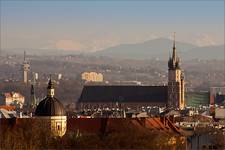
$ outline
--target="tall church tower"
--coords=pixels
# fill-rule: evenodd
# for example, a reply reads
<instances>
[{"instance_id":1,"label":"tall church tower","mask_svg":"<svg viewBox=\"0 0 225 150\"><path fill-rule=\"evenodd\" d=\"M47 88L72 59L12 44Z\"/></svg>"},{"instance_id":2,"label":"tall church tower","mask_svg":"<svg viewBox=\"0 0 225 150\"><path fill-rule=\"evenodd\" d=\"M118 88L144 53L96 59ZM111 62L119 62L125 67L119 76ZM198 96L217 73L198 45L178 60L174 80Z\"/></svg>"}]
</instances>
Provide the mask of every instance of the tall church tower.
<instances>
[{"instance_id":1,"label":"tall church tower","mask_svg":"<svg viewBox=\"0 0 225 150\"><path fill-rule=\"evenodd\" d=\"M174 32L174 36L173 49L172 56L170 56L168 63L168 106L169 108L173 108L184 109L185 105L184 94L184 75L182 71L181 70L180 65L180 61L179 56L178 58L176 51L175 38L175 34Z\"/></svg>"}]
</instances>

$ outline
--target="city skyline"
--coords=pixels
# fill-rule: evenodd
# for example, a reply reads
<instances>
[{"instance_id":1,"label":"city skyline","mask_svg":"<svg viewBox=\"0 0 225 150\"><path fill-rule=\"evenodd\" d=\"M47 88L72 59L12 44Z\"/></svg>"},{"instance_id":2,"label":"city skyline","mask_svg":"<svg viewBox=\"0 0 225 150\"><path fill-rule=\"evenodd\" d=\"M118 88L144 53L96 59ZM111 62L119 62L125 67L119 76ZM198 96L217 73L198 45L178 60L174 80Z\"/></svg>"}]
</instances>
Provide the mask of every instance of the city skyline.
<instances>
[{"instance_id":1,"label":"city skyline","mask_svg":"<svg viewBox=\"0 0 225 150\"><path fill-rule=\"evenodd\" d=\"M225 55L224 42L225 0L139 0L64 0L0 0L0 71L0 122L0 149L169 149L225 149Z\"/></svg>"},{"instance_id":2,"label":"city skyline","mask_svg":"<svg viewBox=\"0 0 225 150\"><path fill-rule=\"evenodd\" d=\"M109 1L105 2L101 1L46 1L3 1L1 3L1 49L14 48L18 48L55 49L60 49L86 52L99 50L125 43L137 43L161 37L167 38L171 38L171 33L175 31L179 34L179 40L184 42L191 43L198 46L219 45L224 44L224 1L184 1L180 2L174 1L143 1L139 2L135 1Z\"/></svg>"}]
</instances>

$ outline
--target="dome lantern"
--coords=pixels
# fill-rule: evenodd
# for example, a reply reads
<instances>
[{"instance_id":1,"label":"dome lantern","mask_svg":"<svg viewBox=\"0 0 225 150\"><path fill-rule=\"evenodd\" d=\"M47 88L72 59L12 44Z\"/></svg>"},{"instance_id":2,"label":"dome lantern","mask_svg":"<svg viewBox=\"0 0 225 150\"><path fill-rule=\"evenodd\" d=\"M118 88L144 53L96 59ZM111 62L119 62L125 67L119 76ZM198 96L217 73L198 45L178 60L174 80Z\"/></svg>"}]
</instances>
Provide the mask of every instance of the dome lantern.
<instances>
[{"instance_id":1,"label":"dome lantern","mask_svg":"<svg viewBox=\"0 0 225 150\"><path fill-rule=\"evenodd\" d=\"M50 77L47 88L47 97L54 97L54 88L53 83L51 79L51 75Z\"/></svg>"}]
</instances>

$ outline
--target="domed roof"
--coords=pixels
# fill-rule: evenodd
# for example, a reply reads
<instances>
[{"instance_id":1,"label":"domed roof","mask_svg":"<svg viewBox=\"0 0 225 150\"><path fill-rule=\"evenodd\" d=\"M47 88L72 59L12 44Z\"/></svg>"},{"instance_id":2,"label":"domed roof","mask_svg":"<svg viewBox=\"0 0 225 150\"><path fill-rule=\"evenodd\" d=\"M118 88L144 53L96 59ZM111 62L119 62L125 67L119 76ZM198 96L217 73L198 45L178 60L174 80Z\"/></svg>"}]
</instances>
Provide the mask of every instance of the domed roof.
<instances>
[{"instance_id":1,"label":"domed roof","mask_svg":"<svg viewBox=\"0 0 225 150\"><path fill-rule=\"evenodd\" d=\"M65 116L65 114L66 114L63 106L61 102L60 104L60 101L54 97L54 92L53 83L51 79L51 75L50 78L47 88L47 97L40 102L37 107L35 113L36 116Z\"/></svg>"},{"instance_id":2,"label":"domed roof","mask_svg":"<svg viewBox=\"0 0 225 150\"><path fill-rule=\"evenodd\" d=\"M65 111L63 106L61 102L60 104L60 101L54 97L47 97L41 101L38 105L36 109L35 114L37 116L65 116Z\"/></svg>"}]
</instances>

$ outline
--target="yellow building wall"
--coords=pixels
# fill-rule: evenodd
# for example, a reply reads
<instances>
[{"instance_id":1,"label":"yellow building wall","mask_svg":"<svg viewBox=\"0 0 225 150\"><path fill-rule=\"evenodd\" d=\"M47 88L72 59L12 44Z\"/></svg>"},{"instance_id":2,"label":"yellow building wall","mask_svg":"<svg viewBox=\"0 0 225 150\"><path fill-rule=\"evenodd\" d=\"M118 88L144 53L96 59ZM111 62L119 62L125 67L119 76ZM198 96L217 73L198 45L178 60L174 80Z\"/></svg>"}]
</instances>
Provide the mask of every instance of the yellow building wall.
<instances>
[{"instance_id":1,"label":"yellow building wall","mask_svg":"<svg viewBox=\"0 0 225 150\"><path fill-rule=\"evenodd\" d=\"M50 132L52 136L57 137L57 136L62 137L64 135L65 135L67 128L67 117L65 116L37 116L36 118L40 120L46 127Z\"/></svg>"},{"instance_id":2,"label":"yellow building wall","mask_svg":"<svg viewBox=\"0 0 225 150\"><path fill-rule=\"evenodd\" d=\"M83 72L81 76L82 80L88 81L91 82L89 81L94 82L103 82L103 75L101 73L91 72L84 72L84 74Z\"/></svg>"}]
</instances>

